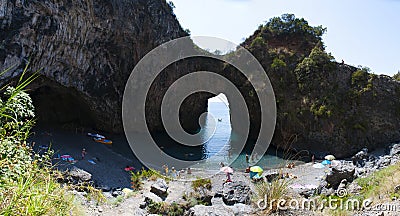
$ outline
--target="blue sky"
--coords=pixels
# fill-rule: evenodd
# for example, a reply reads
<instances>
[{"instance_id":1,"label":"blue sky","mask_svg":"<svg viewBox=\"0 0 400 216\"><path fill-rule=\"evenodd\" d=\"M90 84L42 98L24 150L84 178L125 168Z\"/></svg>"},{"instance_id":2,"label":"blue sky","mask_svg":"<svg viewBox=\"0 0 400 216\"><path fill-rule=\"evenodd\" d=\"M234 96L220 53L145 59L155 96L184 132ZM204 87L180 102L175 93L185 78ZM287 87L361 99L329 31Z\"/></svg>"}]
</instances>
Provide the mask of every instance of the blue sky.
<instances>
[{"instance_id":1,"label":"blue sky","mask_svg":"<svg viewBox=\"0 0 400 216\"><path fill-rule=\"evenodd\" d=\"M174 11L183 28L188 28L193 36L213 36L225 39L238 44L253 33L259 25L273 17L288 13L292 13L299 17L304 17L312 26L321 25L327 28L327 32L323 37L326 48L338 61L344 60L346 64L367 66L376 74L394 75L400 68L400 0L337 0L333 1L323 0L288 0L284 1L260 0L172 0L175 6Z\"/></svg>"}]
</instances>

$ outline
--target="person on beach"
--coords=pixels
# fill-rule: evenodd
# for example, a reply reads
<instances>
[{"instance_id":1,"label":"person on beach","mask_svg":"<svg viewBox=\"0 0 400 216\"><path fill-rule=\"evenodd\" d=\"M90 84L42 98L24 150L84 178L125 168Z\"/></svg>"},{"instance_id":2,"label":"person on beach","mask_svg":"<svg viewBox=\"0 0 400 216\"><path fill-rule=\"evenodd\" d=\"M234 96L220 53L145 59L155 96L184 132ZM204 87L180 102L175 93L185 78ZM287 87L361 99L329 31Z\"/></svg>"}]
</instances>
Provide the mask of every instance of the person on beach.
<instances>
[{"instance_id":1,"label":"person on beach","mask_svg":"<svg viewBox=\"0 0 400 216\"><path fill-rule=\"evenodd\" d=\"M249 161L249 155L246 153L245 157L247 165L248 167Z\"/></svg>"},{"instance_id":2,"label":"person on beach","mask_svg":"<svg viewBox=\"0 0 400 216\"><path fill-rule=\"evenodd\" d=\"M312 164L315 164L315 155L313 154L311 158L312 162Z\"/></svg>"},{"instance_id":3,"label":"person on beach","mask_svg":"<svg viewBox=\"0 0 400 216\"><path fill-rule=\"evenodd\" d=\"M172 178L176 178L177 177L177 173L174 167L172 167L171 170L171 174Z\"/></svg>"},{"instance_id":4,"label":"person on beach","mask_svg":"<svg viewBox=\"0 0 400 216\"><path fill-rule=\"evenodd\" d=\"M162 167L164 170L166 176L168 176L169 171L168 166L169 165L164 164Z\"/></svg>"},{"instance_id":5,"label":"person on beach","mask_svg":"<svg viewBox=\"0 0 400 216\"><path fill-rule=\"evenodd\" d=\"M231 174L233 174L228 172L225 174L227 175L227 179L224 181L223 186L225 183L232 182L231 178Z\"/></svg>"},{"instance_id":6,"label":"person on beach","mask_svg":"<svg viewBox=\"0 0 400 216\"><path fill-rule=\"evenodd\" d=\"M189 166L187 169L187 174L192 174L191 168Z\"/></svg>"},{"instance_id":7,"label":"person on beach","mask_svg":"<svg viewBox=\"0 0 400 216\"><path fill-rule=\"evenodd\" d=\"M85 157L85 156L87 153L85 148L83 148L81 153L82 159L82 161Z\"/></svg>"},{"instance_id":8,"label":"person on beach","mask_svg":"<svg viewBox=\"0 0 400 216\"><path fill-rule=\"evenodd\" d=\"M225 165L222 161L220 164L221 167L224 167Z\"/></svg>"}]
</instances>

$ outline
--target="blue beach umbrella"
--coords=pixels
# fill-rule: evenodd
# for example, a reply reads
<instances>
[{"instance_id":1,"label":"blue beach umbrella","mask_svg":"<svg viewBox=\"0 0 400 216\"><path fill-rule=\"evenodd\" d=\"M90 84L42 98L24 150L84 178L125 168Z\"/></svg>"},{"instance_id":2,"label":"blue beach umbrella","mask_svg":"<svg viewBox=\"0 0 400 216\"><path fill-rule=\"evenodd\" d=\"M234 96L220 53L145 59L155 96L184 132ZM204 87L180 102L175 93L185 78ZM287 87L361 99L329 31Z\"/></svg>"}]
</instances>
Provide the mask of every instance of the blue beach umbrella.
<instances>
[{"instance_id":1,"label":"blue beach umbrella","mask_svg":"<svg viewBox=\"0 0 400 216\"><path fill-rule=\"evenodd\" d=\"M329 160L325 160L321 162L321 164L326 165L330 165L331 163L331 161Z\"/></svg>"}]
</instances>

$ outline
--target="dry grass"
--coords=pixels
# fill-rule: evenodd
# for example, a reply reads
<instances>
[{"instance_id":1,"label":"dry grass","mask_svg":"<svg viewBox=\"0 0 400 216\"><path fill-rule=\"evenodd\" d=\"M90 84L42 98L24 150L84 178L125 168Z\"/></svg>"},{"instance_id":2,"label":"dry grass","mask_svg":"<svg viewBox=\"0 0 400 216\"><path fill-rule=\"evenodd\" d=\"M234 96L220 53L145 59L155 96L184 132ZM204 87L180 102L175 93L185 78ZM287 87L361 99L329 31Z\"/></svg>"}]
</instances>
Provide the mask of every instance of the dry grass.
<instances>
[{"instance_id":1,"label":"dry grass","mask_svg":"<svg viewBox=\"0 0 400 216\"><path fill-rule=\"evenodd\" d=\"M400 185L400 162L390 166L384 169L378 171L367 177L358 179L357 182L362 188L361 194L364 199L368 198L372 199L374 203L378 203L388 201L395 197L399 198L399 191L396 192L395 189L396 186Z\"/></svg>"}]
</instances>

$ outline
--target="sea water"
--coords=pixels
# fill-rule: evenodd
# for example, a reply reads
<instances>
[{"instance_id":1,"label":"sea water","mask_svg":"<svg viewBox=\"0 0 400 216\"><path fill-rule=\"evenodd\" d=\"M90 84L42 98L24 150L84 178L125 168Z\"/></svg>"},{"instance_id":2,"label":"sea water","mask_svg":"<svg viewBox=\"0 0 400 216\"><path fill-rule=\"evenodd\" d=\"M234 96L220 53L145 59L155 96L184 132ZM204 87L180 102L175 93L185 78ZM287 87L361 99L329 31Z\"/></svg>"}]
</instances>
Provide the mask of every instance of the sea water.
<instances>
[{"instance_id":1,"label":"sea water","mask_svg":"<svg viewBox=\"0 0 400 216\"><path fill-rule=\"evenodd\" d=\"M220 163L222 162L226 164L229 163L233 167L237 169L244 169L250 165L258 165L265 168L277 168L285 165L287 156L288 158L289 156L279 151L272 147L269 148L266 154L255 158L250 157L249 165L246 161L246 154L250 155L252 149L247 147L242 150L240 154L236 154L232 153L232 143L237 140L239 135L233 133L231 128L229 106L223 102L208 102L208 112L205 125L204 137L208 140L202 147L202 158L207 160L206 167L218 168ZM252 141L248 141L251 143L247 143L247 146L252 146Z\"/></svg>"},{"instance_id":2,"label":"sea water","mask_svg":"<svg viewBox=\"0 0 400 216\"><path fill-rule=\"evenodd\" d=\"M249 156L250 160L247 164L245 154L251 154L252 149L247 147L240 151L233 151L234 146L243 146L245 143L238 143L237 140L242 140L241 136L233 133L231 128L229 108L226 103L220 102L208 102L208 112L205 119L204 124L200 133L203 145L195 146L188 146L178 143L174 140L166 133L153 133L152 137L155 143L159 146L161 151L177 159L193 161L205 161L206 163L201 162L195 165L194 168L213 170L219 170L221 162L236 169L244 169L249 166L258 165L266 169L270 169L284 166L287 162L287 158L291 157L287 154L281 152L270 146L265 155L259 155L256 159ZM120 137L113 137L113 143L112 150L117 152L126 157L130 158L135 157L127 142L124 135ZM254 145L254 141L249 141L245 146L250 146ZM158 157L156 154L148 157ZM242 152L236 154L231 152Z\"/></svg>"}]
</instances>

